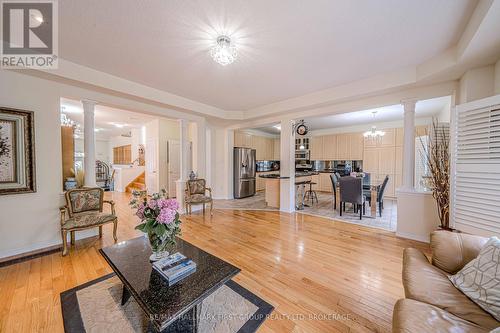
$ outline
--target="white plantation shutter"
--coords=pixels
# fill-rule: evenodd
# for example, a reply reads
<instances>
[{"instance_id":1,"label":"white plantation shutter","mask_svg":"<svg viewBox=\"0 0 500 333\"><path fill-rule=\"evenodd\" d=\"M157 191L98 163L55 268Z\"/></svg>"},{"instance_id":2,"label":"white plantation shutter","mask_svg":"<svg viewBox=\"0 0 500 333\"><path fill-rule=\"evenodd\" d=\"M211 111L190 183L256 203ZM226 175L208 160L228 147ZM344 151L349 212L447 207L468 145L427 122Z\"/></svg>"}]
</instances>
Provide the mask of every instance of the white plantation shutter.
<instances>
[{"instance_id":1,"label":"white plantation shutter","mask_svg":"<svg viewBox=\"0 0 500 333\"><path fill-rule=\"evenodd\" d=\"M458 109L455 116L454 153L452 164L451 215L455 228L466 231L476 230L484 234L500 234L500 104L487 107Z\"/></svg>"}]
</instances>

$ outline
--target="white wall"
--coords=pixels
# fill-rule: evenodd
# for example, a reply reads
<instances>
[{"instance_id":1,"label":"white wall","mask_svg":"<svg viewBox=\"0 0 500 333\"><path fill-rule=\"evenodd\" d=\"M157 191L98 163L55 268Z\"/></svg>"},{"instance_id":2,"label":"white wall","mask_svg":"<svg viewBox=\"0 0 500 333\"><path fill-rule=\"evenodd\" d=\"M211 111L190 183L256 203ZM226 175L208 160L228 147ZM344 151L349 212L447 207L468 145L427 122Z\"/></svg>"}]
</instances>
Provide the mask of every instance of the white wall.
<instances>
[{"instance_id":1,"label":"white wall","mask_svg":"<svg viewBox=\"0 0 500 333\"><path fill-rule=\"evenodd\" d=\"M106 140L96 139L96 160L100 160L108 164L112 163L112 154L110 154L110 141ZM75 139L75 152L79 152L83 153L84 151L84 140L82 139Z\"/></svg>"},{"instance_id":2,"label":"white wall","mask_svg":"<svg viewBox=\"0 0 500 333\"><path fill-rule=\"evenodd\" d=\"M61 204L62 173L61 152L60 115L59 87L55 85L45 84L43 80L27 77L16 73L0 70L0 104L5 107L9 107L34 111L35 127L36 183L37 192L30 194L8 195L0 196L0 258L60 243L60 235L58 226L59 212L58 208Z\"/></svg>"},{"instance_id":3,"label":"white wall","mask_svg":"<svg viewBox=\"0 0 500 333\"><path fill-rule=\"evenodd\" d=\"M500 94L500 59L496 62L495 67L495 73L494 86L494 90L495 94Z\"/></svg>"},{"instance_id":4,"label":"white wall","mask_svg":"<svg viewBox=\"0 0 500 333\"><path fill-rule=\"evenodd\" d=\"M0 258L6 257L30 251L60 244L59 208L63 203L63 197L61 192L62 182L60 119L60 98L87 99L95 100L104 105L113 105L127 110L152 114L172 118L184 117L191 120L195 120L201 118L156 105L144 103L115 94L110 94L78 87L24 74L23 70L15 71L0 70L0 105L13 108L31 110L35 112L35 140L37 192L29 194L5 195L0 197ZM77 238L84 233L77 233Z\"/></svg>"},{"instance_id":5,"label":"white wall","mask_svg":"<svg viewBox=\"0 0 500 333\"><path fill-rule=\"evenodd\" d=\"M459 82L459 104L461 104L480 99L494 95L495 81L495 68L494 64L489 66L486 66L469 70L462 76Z\"/></svg>"}]
</instances>

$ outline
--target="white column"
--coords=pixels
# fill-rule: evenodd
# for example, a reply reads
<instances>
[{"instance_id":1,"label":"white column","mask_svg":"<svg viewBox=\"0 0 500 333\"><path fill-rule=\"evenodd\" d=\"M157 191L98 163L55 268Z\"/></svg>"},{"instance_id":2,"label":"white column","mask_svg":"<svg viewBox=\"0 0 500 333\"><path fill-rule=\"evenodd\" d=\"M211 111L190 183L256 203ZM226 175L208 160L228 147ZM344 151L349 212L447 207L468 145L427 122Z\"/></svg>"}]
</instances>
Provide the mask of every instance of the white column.
<instances>
[{"instance_id":1,"label":"white column","mask_svg":"<svg viewBox=\"0 0 500 333\"><path fill-rule=\"evenodd\" d=\"M280 150L280 176L285 178L280 179L280 211L287 212L291 212L295 211L295 134L293 131L293 121L289 119L281 120Z\"/></svg>"},{"instance_id":2,"label":"white column","mask_svg":"<svg viewBox=\"0 0 500 333\"><path fill-rule=\"evenodd\" d=\"M82 100L82 102L84 113L84 187L96 187L95 159L95 122L94 118L96 101L88 100Z\"/></svg>"},{"instance_id":3,"label":"white column","mask_svg":"<svg viewBox=\"0 0 500 333\"><path fill-rule=\"evenodd\" d=\"M403 169L402 190L409 191L414 190L415 164L415 108L417 100L413 99L411 100L405 100L401 102L404 108L404 130L403 153Z\"/></svg>"},{"instance_id":4,"label":"white column","mask_svg":"<svg viewBox=\"0 0 500 333\"><path fill-rule=\"evenodd\" d=\"M189 174L188 165L189 144L188 131L188 121L184 119L179 119L180 135L180 178L176 182L176 198L180 205L180 210L183 211L184 207L184 197L185 183L188 178L188 172Z\"/></svg>"},{"instance_id":5,"label":"white column","mask_svg":"<svg viewBox=\"0 0 500 333\"><path fill-rule=\"evenodd\" d=\"M207 179L206 168L206 153L207 149L206 124L204 120L196 122L196 142L194 143L196 146L196 157L197 163L195 172L197 172L198 177Z\"/></svg>"}]
</instances>

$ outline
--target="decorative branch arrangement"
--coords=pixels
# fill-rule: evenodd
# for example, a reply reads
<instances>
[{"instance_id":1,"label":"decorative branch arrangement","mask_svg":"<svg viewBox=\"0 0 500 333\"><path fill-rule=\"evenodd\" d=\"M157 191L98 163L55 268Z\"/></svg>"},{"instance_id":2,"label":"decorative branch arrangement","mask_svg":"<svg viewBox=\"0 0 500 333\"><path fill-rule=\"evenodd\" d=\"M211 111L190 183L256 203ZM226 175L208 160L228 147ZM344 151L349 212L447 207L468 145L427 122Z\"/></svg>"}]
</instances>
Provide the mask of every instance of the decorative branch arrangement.
<instances>
[{"instance_id":1,"label":"decorative branch arrangement","mask_svg":"<svg viewBox=\"0 0 500 333\"><path fill-rule=\"evenodd\" d=\"M429 170L428 181L428 185L432 192L433 196L437 203L438 215L441 223L440 227L447 230L451 230L449 223L449 212L450 168L449 141L449 135L443 126L439 126L438 122L434 118L432 126L432 132L429 136L429 142L427 146L421 141L423 148L425 160Z\"/></svg>"}]
</instances>

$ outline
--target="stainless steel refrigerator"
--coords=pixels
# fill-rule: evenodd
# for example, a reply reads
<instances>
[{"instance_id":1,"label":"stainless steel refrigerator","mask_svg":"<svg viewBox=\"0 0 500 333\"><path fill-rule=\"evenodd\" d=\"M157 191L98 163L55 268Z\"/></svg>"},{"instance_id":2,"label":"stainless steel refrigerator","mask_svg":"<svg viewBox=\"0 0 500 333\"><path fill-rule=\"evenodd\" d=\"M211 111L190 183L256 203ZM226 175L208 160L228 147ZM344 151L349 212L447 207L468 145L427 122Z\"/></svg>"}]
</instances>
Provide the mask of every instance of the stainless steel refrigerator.
<instances>
[{"instance_id":1,"label":"stainless steel refrigerator","mask_svg":"<svg viewBox=\"0 0 500 333\"><path fill-rule=\"evenodd\" d=\"M256 149L236 147L234 149L234 198L242 198L255 195L256 185Z\"/></svg>"}]
</instances>

